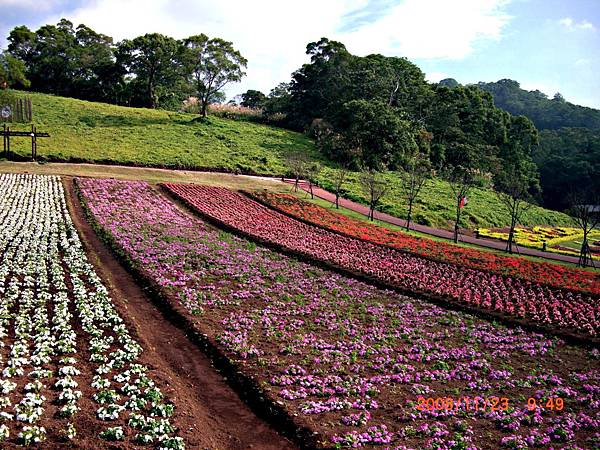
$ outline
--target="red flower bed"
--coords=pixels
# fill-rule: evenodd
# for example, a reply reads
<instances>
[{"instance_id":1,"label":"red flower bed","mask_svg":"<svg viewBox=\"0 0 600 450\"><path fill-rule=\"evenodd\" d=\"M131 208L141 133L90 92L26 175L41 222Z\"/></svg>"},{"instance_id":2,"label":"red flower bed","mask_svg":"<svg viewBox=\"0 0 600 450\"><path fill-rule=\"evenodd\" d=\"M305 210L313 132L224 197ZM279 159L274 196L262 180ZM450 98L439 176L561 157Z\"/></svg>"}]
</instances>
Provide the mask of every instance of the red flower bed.
<instances>
[{"instance_id":1,"label":"red flower bed","mask_svg":"<svg viewBox=\"0 0 600 450\"><path fill-rule=\"evenodd\" d=\"M392 249L338 234L299 221L264 206L240 194L223 188L192 185L165 184L166 188L189 204L199 212L221 224L285 250L353 272L368 276L388 285L475 308L491 311L549 328L597 337L600 330L600 304L597 297L552 288L514 278L429 260Z\"/></svg>"},{"instance_id":2,"label":"red flower bed","mask_svg":"<svg viewBox=\"0 0 600 450\"><path fill-rule=\"evenodd\" d=\"M322 207L299 199L291 195L259 192L246 192L251 196L275 209L303 220L335 231L342 234L375 243L389 246L418 255L463 266L505 275L513 276L543 284L585 292L600 294L600 274L570 268L556 264L536 262L525 259L499 255L489 252L455 246L425 238L415 237L405 233L391 230L342 215Z\"/></svg>"}]
</instances>

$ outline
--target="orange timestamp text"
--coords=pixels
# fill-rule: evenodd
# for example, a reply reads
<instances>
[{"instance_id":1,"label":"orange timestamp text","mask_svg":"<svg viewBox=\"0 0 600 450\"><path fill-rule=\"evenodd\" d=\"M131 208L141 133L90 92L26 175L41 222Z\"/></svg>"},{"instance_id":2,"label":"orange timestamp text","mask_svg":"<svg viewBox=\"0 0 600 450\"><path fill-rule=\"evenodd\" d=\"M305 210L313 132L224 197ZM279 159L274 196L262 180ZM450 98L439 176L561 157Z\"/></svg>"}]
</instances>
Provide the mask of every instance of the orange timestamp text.
<instances>
[{"instance_id":1,"label":"orange timestamp text","mask_svg":"<svg viewBox=\"0 0 600 450\"><path fill-rule=\"evenodd\" d=\"M472 397L464 396L466 397L418 397L416 409L420 411L456 411L460 410L473 411L507 411L510 406L510 400L506 397L496 397L498 396L482 397L478 396ZM564 409L564 400L558 396L545 399L528 398L526 407L530 410L543 410L560 411Z\"/></svg>"},{"instance_id":2,"label":"orange timestamp text","mask_svg":"<svg viewBox=\"0 0 600 450\"><path fill-rule=\"evenodd\" d=\"M417 409L420 411L446 410L447 411L457 410L490 411L505 411L509 409L509 399L505 397L469 397L430 397L429 398L421 397L417 397Z\"/></svg>"}]
</instances>

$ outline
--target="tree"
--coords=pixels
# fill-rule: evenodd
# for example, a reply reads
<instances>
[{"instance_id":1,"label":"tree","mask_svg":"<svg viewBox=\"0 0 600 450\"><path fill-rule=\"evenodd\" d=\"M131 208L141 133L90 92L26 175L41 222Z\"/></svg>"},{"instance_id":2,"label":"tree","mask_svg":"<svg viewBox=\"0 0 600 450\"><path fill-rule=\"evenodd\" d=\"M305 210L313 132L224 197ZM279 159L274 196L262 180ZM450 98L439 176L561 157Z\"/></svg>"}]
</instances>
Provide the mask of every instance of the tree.
<instances>
[{"instance_id":1,"label":"tree","mask_svg":"<svg viewBox=\"0 0 600 450\"><path fill-rule=\"evenodd\" d=\"M286 165L289 173L291 174L295 181L294 184L294 191L297 192L299 185L299 181L306 176L309 163L307 156L303 153L299 152L294 152L287 155L286 160Z\"/></svg>"},{"instance_id":2,"label":"tree","mask_svg":"<svg viewBox=\"0 0 600 450\"><path fill-rule=\"evenodd\" d=\"M506 144L502 148L499 156L502 163L501 169L497 171L494 177L496 192L500 201L505 207L510 217L510 223L509 236L506 249L508 253L513 253L513 246L515 229L522 217L532 206L532 195L539 193L539 176L537 168L532 159L532 148L538 144L537 130L531 121L522 115L517 117L511 117Z\"/></svg>"},{"instance_id":3,"label":"tree","mask_svg":"<svg viewBox=\"0 0 600 450\"><path fill-rule=\"evenodd\" d=\"M286 114L291 110L292 98L290 91L290 83L279 83L276 87L271 90L264 104L265 113L270 115L275 114Z\"/></svg>"},{"instance_id":4,"label":"tree","mask_svg":"<svg viewBox=\"0 0 600 450\"><path fill-rule=\"evenodd\" d=\"M25 66L23 62L15 57L6 52L0 52L0 89L4 89L18 84L26 88L30 86L30 82L25 75Z\"/></svg>"},{"instance_id":5,"label":"tree","mask_svg":"<svg viewBox=\"0 0 600 450\"><path fill-rule=\"evenodd\" d=\"M260 91L251 89L247 91L241 95L242 100L241 103L242 106L255 109L262 109L266 102L267 98L265 94Z\"/></svg>"},{"instance_id":6,"label":"tree","mask_svg":"<svg viewBox=\"0 0 600 450\"><path fill-rule=\"evenodd\" d=\"M144 91L143 97L147 106L154 108L158 107L162 98L166 97L175 90L175 86L181 81L180 60L180 44L174 39L158 33L152 33L129 40L124 40L119 44L118 53L118 59L129 72L135 76L135 81Z\"/></svg>"},{"instance_id":7,"label":"tree","mask_svg":"<svg viewBox=\"0 0 600 450\"><path fill-rule=\"evenodd\" d=\"M206 117L207 109L211 96L220 91L230 82L239 82L245 74L243 70L247 65L247 60L234 48L232 43L219 38L210 39L204 34L192 36L184 40L185 50L185 65L191 82L194 86L197 95L201 102L201 116Z\"/></svg>"},{"instance_id":8,"label":"tree","mask_svg":"<svg viewBox=\"0 0 600 450\"><path fill-rule=\"evenodd\" d=\"M339 209L339 199L345 182L347 178L349 172L349 168L347 164L343 164L338 168L334 170L333 177L334 188L335 198L335 203L336 209Z\"/></svg>"},{"instance_id":9,"label":"tree","mask_svg":"<svg viewBox=\"0 0 600 450\"><path fill-rule=\"evenodd\" d=\"M417 154L409 159L405 165L404 170L400 174L400 185L403 198L407 201L408 205L406 224L406 230L409 232L412 215L412 211L414 203L417 198L426 184L431 173L428 160L420 154Z\"/></svg>"},{"instance_id":10,"label":"tree","mask_svg":"<svg viewBox=\"0 0 600 450\"><path fill-rule=\"evenodd\" d=\"M528 179L519 172L515 164L506 166L497 178L495 189L496 194L510 216L510 222L509 235L506 250L509 253L513 254L513 247L515 228L520 222L524 214L532 207L531 198L529 191L530 184Z\"/></svg>"},{"instance_id":11,"label":"tree","mask_svg":"<svg viewBox=\"0 0 600 450\"><path fill-rule=\"evenodd\" d=\"M584 191L581 189L572 191L569 195L569 202L571 206L569 212L575 219L583 234L582 244L580 250L578 265L582 267L586 267L591 264L593 265L593 257L591 253L588 236L591 231L600 225L600 194L597 192Z\"/></svg>"},{"instance_id":12,"label":"tree","mask_svg":"<svg viewBox=\"0 0 600 450\"><path fill-rule=\"evenodd\" d=\"M376 208L381 200L388 192L388 186L386 182L383 178L383 174L381 172L374 169L364 169L360 175L360 182L363 192L367 197L369 205L369 213L368 217L372 222L374 219L374 213Z\"/></svg>"},{"instance_id":13,"label":"tree","mask_svg":"<svg viewBox=\"0 0 600 450\"><path fill-rule=\"evenodd\" d=\"M455 203L454 242L458 244L458 239L462 209L468 204L468 197L473 187L480 185L489 179L489 175L483 173L477 169L468 168L461 166L454 166L446 169L445 177L450 185L452 195Z\"/></svg>"}]
</instances>

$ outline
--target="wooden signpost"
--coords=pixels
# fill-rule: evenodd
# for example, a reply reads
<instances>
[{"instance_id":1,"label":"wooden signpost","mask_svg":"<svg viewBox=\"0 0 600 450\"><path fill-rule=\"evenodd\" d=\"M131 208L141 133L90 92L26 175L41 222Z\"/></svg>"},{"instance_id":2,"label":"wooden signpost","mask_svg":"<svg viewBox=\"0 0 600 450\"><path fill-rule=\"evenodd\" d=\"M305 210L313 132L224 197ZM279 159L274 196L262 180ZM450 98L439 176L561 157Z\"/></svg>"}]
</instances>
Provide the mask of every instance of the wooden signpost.
<instances>
[{"instance_id":1,"label":"wooden signpost","mask_svg":"<svg viewBox=\"0 0 600 450\"><path fill-rule=\"evenodd\" d=\"M5 158L9 161L11 152L10 145L10 137L31 137L31 157L32 161L35 161L37 157L37 138L50 137L49 133L42 132L38 132L36 127L33 124L31 127L31 131L11 131L9 126L8 128L5 123L2 130L3 142L3 150Z\"/></svg>"}]
</instances>

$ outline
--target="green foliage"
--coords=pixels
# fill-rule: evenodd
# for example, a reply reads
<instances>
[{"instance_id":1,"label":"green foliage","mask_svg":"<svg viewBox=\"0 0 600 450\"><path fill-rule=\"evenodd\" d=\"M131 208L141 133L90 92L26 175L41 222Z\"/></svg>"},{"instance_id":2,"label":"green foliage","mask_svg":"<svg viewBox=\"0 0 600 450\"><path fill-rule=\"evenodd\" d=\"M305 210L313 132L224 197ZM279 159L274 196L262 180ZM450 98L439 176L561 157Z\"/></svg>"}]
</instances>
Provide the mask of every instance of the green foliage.
<instances>
[{"instance_id":1,"label":"green foliage","mask_svg":"<svg viewBox=\"0 0 600 450\"><path fill-rule=\"evenodd\" d=\"M417 146L408 121L402 119L392 107L380 101L353 100L344 104L337 118L338 127L344 130L343 138L350 146L357 149L361 164L369 168L387 167L391 169L396 169L401 166L406 156L414 153Z\"/></svg>"},{"instance_id":2,"label":"green foliage","mask_svg":"<svg viewBox=\"0 0 600 450\"><path fill-rule=\"evenodd\" d=\"M33 90L83 98L116 101L121 87L119 83L119 69L114 62L112 38L95 32L83 24L74 29L71 22L63 19L56 25L44 25L34 33L25 26L15 27L10 33L8 50L10 54L22 61L26 70L25 74L30 81Z\"/></svg>"},{"instance_id":3,"label":"green foliage","mask_svg":"<svg viewBox=\"0 0 600 450\"><path fill-rule=\"evenodd\" d=\"M207 108L211 98L229 83L240 81L245 74L243 70L247 65L247 60L234 48L232 43L219 38L209 39L204 33L184 39L184 49L182 58L184 71L188 80L194 87L195 93L201 102L201 117L206 117Z\"/></svg>"},{"instance_id":4,"label":"green foliage","mask_svg":"<svg viewBox=\"0 0 600 450\"><path fill-rule=\"evenodd\" d=\"M533 121L541 131L539 138L539 146L534 148L534 160L539 169L541 190L543 194L543 204L549 207L561 209L568 207L567 196L570 191L581 188L600 191L600 111L572 104L568 102L558 93L551 99L539 91L526 91L521 89L518 82L504 79L494 83L479 83L478 86L492 94L496 105L513 114L523 114Z\"/></svg>"},{"instance_id":5,"label":"green foliage","mask_svg":"<svg viewBox=\"0 0 600 450\"><path fill-rule=\"evenodd\" d=\"M12 86L17 85L24 87L30 87L30 82L25 75L25 66L22 61L6 52L0 52L0 89L5 89Z\"/></svg>"},{"instance_id":6,"label":"green foliage","mask_svg":"<svg viewBox=\"0 0 600 450\"><path fill-rule=\"evenodd\" d=\"M178 84L181 80L181 74L178 69L181 45L175 39L156 33L152 33L129 40L122 41L119 45L117 53L117 60L129 73L136 74L132 84L137 89L143 105L156 109L160 104L164 104L169 97L176 97L179 103L184 97Z\"/></svg>"},{"instance_id":7,"label":"green foliage","mask_svg":"<svg viewBox=\"0 0 600 450\"><path fill-rule=\"evenodd\" d=\"M267 100L267 96L260 91L251 89L247 91L241 95L242 100L241 105L249 108L260 109L264 107Z\"/></svg>"},{"instance_id":8,"label":"green foliage","mask_svg":"<svg viewBox=\"0 0 600 450\"><path fill-rule=\"evenodd\" d=\"M600 130L580 128L563 128L556 130L542 130L540 134L540 146L534 154L534 158L540 169L541 182L543 189L544 203L552 207L562 209L568 207L568 195L571 191L582 190L593 192L600 192Z\"/></svg>"}]
</instances>

